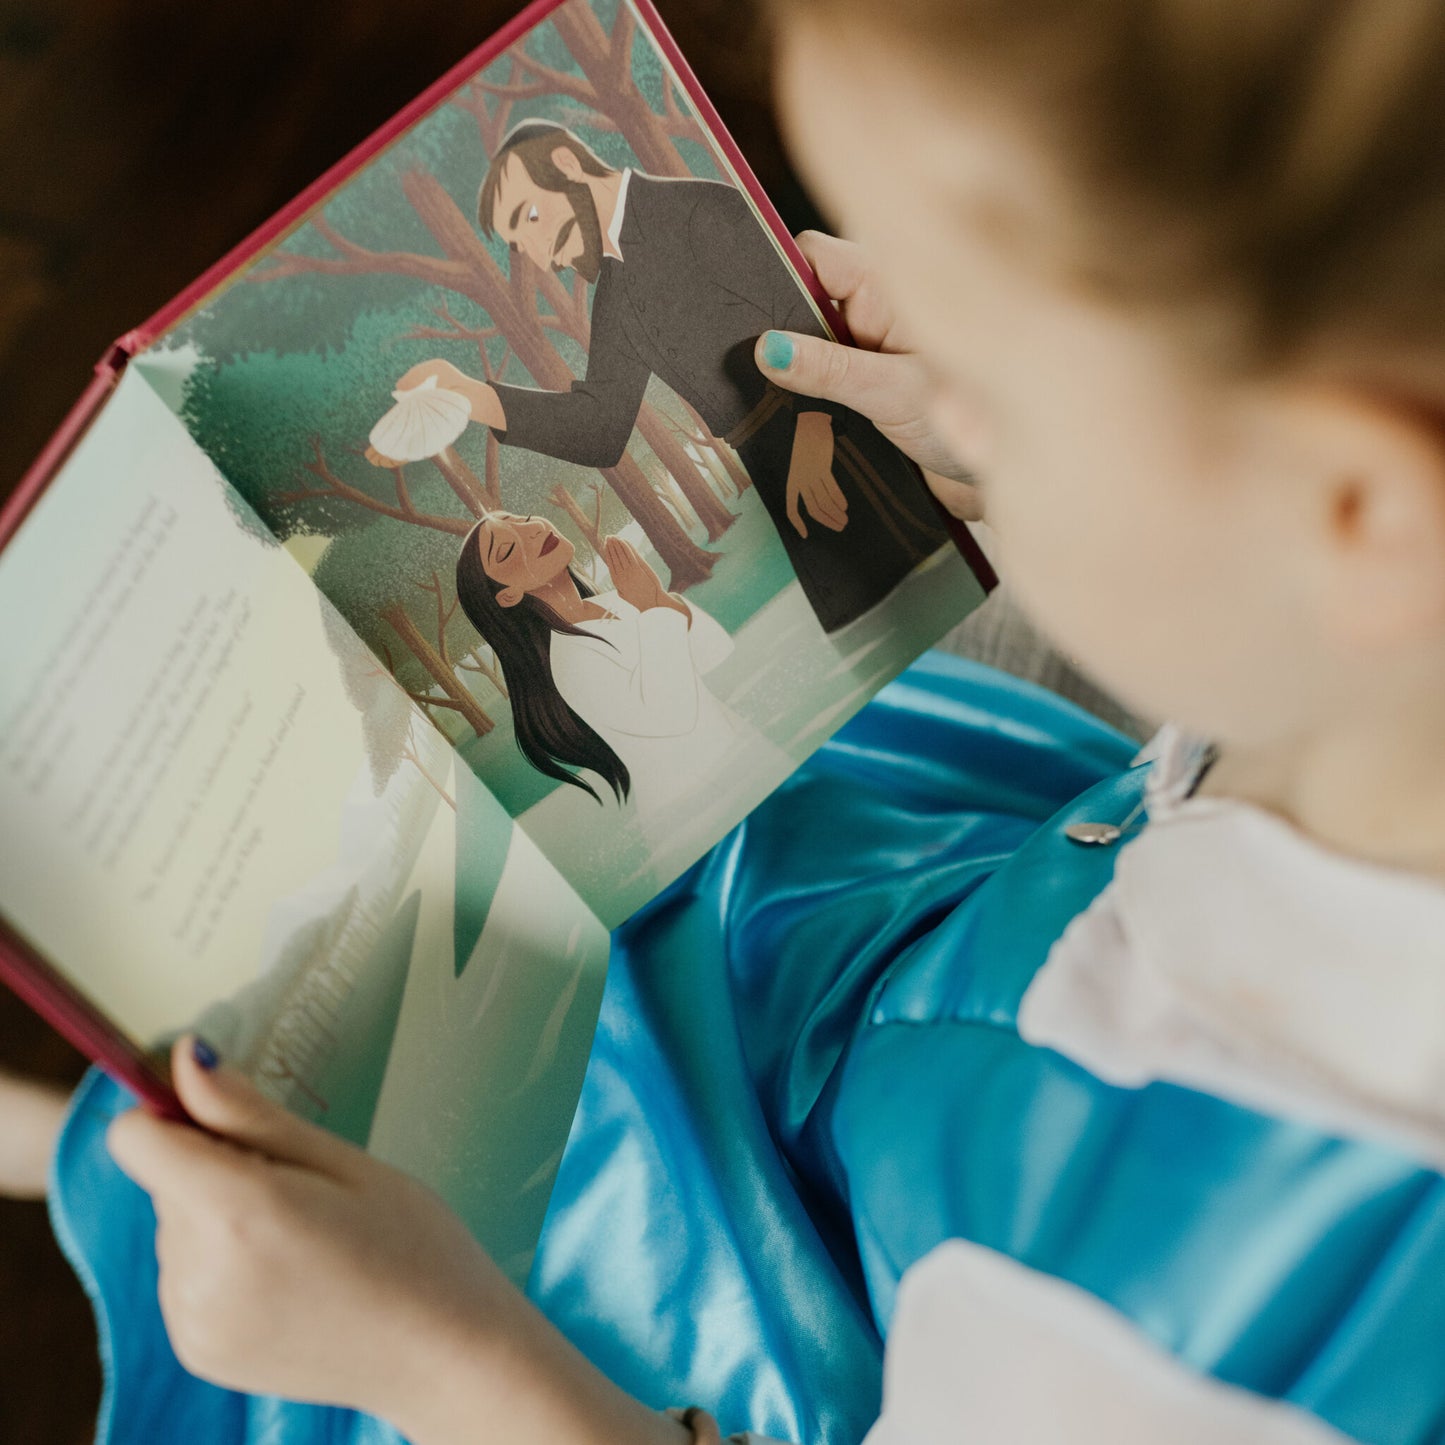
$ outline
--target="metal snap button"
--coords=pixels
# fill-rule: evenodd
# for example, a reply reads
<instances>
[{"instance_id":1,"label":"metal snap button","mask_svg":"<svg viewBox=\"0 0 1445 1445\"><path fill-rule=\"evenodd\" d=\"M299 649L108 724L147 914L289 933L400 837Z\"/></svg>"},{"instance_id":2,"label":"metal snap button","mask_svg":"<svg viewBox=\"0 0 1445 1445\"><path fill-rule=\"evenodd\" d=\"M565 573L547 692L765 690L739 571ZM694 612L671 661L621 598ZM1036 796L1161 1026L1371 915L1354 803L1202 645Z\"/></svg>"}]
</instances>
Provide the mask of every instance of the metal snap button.
<instances>
[{"instance_id":1,"label":"metal snap button","mask_svg":"<svg viewBox=\"0 0 1445 1445\"><path fill-rule=\"evenodd\" d=\"M1121 828L1113 824L1093 822L1080 822L1067 825L1064 830L1065 837L1071 842L1083 847L1095 847L1108 846L1117 842L1123 834Z\"/></svg>"}]
</instances>

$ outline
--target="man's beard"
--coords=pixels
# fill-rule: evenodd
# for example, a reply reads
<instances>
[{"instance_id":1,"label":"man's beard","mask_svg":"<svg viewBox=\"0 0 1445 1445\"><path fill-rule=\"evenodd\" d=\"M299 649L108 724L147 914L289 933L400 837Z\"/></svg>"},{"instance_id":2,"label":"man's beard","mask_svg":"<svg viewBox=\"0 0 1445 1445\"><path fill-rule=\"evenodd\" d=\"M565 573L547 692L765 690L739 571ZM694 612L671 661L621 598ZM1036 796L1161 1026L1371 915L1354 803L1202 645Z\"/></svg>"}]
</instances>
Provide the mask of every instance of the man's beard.
<instances>
[{"instance_id":1,"label":"man's beard","mask_svg":"<svg viewBox=\"0 0 1445 1445\"><path fill-rule=\"evenodd\" d=\"M580 233L583 243L582 252L576 259L566 263L589 284L597 282L603 255L603 246L599 217L590 189L585 182L566 182L561 191L569 200L573 213L572 221L564 223L558 237L552 265L554 270L563 269L563 264L555 259L556 253L564 249L571 237L573 226Z\"/></svg>"}]
</instances>

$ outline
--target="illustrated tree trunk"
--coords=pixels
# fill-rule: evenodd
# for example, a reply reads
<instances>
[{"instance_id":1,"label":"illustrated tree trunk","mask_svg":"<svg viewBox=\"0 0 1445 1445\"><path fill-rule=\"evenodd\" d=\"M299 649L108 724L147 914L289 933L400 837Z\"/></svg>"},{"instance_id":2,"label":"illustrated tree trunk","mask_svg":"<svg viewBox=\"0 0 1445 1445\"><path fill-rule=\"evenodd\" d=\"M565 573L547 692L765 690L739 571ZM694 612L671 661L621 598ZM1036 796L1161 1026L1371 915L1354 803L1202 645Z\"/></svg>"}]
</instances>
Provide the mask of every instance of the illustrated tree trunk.
<instances>
[{"instance_id":1,"label":"illustrated tree trunk","mask_svg":"<svg viewBox=\"0 0 1445 1445\"><path fill-rule=\"evenodd\" d=\"M549 499L567 513L599 559L602 555L602 538L596 527L580 505L567 489L559 484L550 490Z\"/></svg>"},{"instance_id":2,"label":"illustrated tree trunk","mask_svg":"<svg viewBox=\"0 0 1445 1445\"><path fill-rule=\"evenodd\" d=\"M452 490L465 507L478 519L484 517L492 507L487 491L482 482L453 447L449 446L432 458L434 463Z\"/></svg>"},{"instance_id":3,"label":"illustrated tree trunk","mask_svg":"<svg viewBox=\"0 0 1445 1445\"><path fill-rule=\"evenodd\" d=\"M468 655L472 665L488 679L503 698L510 699L510 692L500 668L495 661L485 656L481 648L476 648Z\"/></svg>"},{"instance_id":4,"label":"illustrated tree trunk","mask_svg":"<svg viewBox=\"0 0 1445 1445\"><path fill-rule=\"evenodd\" d=\"M714 454L718 457L734 486L738 488L739 495L751 485L751 477L730 447L725 442L717 441L713 448Z\"/></svg>"},{"instance_id":5,"label":"illustrated tree trunk","mask_svg":"<svg viewBox=\"0 0 1445 1445\"><path fill-rule=\"evenodd\" d=\"M493 730L494 722L421 631L400 603L391 603L378 614L389 624L445 694L452 708L462 716L479 738Z\"/></svg>"},{"instance_id":6,"label":"illustrated tree trunk","mask_svg":"<svg viewBox=\"0 0 1445 1445\"><path fill-rule=\"evenodd\" d=\"M500 445L494 432L488 429L486 436L485 462L486 466L485 491L490 507L494 510L500 510L502 506L499 457Z\"/></svg>"},{"instance_id":7,"label":"illustrated tree trunk","mask_svg":"<svg viewBox=\"0 0 1445 1445\"><path fill-rule=\"evenodd\" d=\"M739 495L735 486L722 464L721 459L713 448L707 447L699 439L692 444L698 449L702 463L718 492L725 499Z\"/></svg>"},{"instance_id":8,"label":"illustrated tree trunk","mask_svg":"<svg viewBox=\"0 0 1445 1445\"><path fill-rule=\"evenodd\" d=\"M663 119L653 111L633 81L630 50L634 30L625 6L619 6L614 35L610 37L591 8L567 5L554 12L551 18L558 32L594 90L596 108L619 126L645 172L662 177L686 178L692 174L678 152Z\"/></svg>"},{"instance_id":9,"label":"illustrated tree trunk","mask_svg":"<svg viewBox=\"0 0 1445 1445\"><path fill-rule=\"evenodd\" d=\"M639 431L658 459L675 481L705 529L708 541L716 541L739 519L721 501L702 477L696 465L688 456L679 438L654 407L645 403L638 421Z\"/></svg>"},{"instance_id":10,"label":"illustrated tree trunk","mask_svg":"<svg viewBox=\"0 0 1445 1445\"><path fill-rule=\"evenodd\" d=\"M683 404L693 421L704 443L721 463L739 495L751 485L751 479L729 446L710 431L700 414L692 405L684 400Z\"/></svg>"}]
</instances>

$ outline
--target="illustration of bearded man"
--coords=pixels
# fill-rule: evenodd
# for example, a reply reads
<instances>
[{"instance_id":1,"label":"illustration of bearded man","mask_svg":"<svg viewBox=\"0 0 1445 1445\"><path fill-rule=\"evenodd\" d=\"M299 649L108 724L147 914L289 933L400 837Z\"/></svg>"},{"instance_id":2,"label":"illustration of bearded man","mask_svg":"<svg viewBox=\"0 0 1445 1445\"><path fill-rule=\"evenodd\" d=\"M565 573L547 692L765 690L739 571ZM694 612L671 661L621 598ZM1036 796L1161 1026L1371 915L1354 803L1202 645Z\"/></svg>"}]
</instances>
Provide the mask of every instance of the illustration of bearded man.
<instances>
[{"instance_id":1,"label":"illustration of bearded man","mask_svg":"<svg viewBox=\"0 0 1445 1445\"><path fill-rule=\"evenodd\" d=\"M666 179L609 167L572 132L547 122L526 122L507 134L479 191L479 222L484 234L505 239L514 259L559 272L570 269L594 287L586 376L561 392L477 381L442 359L411 368L401 384L412 387L429 378L468 397L473 420L491 428L502 443L600 469L617 464L629 443L649 380L656 374L737 452L785 545L790 562L825 631L837 631L870 609L949 538L914 470L866 420L840 406L795 396L768 383L753 361L754 342L765 329L825 334L809 301L742 193L730 184L698 179Z\"/></svg>"}]
</instances>

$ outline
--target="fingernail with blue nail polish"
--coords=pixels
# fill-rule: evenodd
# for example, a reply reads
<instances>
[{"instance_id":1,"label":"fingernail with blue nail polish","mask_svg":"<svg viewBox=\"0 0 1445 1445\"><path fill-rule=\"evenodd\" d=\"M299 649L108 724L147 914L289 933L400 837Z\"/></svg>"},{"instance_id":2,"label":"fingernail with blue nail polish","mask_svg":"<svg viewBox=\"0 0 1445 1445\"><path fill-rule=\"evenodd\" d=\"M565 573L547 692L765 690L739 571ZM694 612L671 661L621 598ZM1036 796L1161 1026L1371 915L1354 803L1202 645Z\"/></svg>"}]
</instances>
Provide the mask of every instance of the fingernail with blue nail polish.
<instances>
[{"instance_id":1,"label":"fingernail with blue nail polish","mask_svg":"<svg viewBox=\"0 0 1445 1445\"><path fill-rule=\"evenodd\" d=\"M193 1057L198 1066L205 1071L213 1071L218 1067L220 1060L216 1052L204 1039L197 1037L193 1043Z\"/></svg>"},{"instance_id":2,"label":"fingernail with blue nail polish","mask_svg":"<svg viewBox=\"0 0 1445 1445\"><path fill-rule=\"evenodd\" d=\"M794 343L788 336L776 331L769 331L765 337L763 347L763 360L770 369L781 371L787 369L792 363L795 353Z\"/></svg>"}]
</instances>

